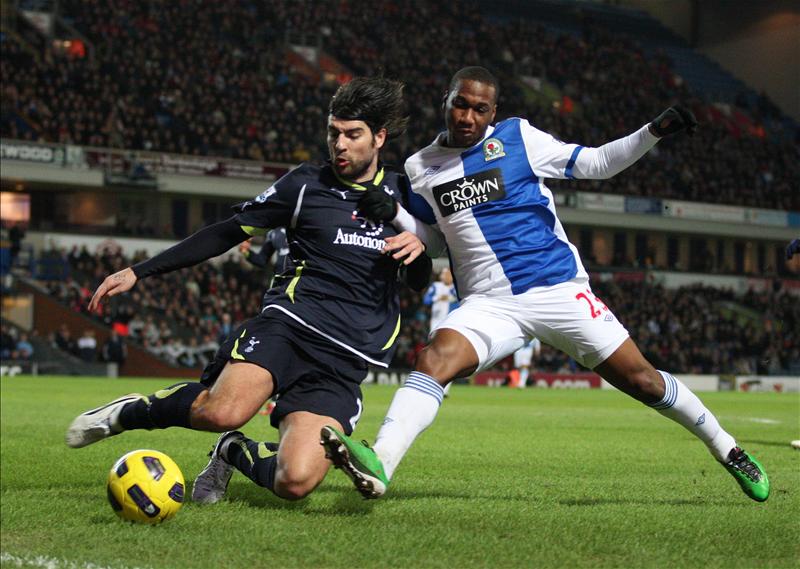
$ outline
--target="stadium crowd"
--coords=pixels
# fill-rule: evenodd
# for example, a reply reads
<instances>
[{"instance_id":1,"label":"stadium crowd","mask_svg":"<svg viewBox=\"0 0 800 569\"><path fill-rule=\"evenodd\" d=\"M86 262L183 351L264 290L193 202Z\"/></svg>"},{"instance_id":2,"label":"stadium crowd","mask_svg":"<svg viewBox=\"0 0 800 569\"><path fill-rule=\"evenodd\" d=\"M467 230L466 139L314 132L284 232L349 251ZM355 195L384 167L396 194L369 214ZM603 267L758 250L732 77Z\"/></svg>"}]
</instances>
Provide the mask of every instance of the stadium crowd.
<instances>
[{"instance_id":1,"label":"stadium crowd","mask_svg":"<svg viewBox=\"0 0 800 569\"><path fill-rule=\"evenodd\" d=\"M777 288L769 292L736 295L733 291L700 285L668 290L656 282L594 279L594 292L610 305L648 358L658 367L669 367L679 373L800 373L800 306L793 295ZM237 324L258 311L269 274L230 254L217 267L208 263L140 281L132 292L108 303L97 317L112 328L120 337L139 344L175 366L202 367ZM141 252L128 259L120 250L105 250L95 253L76 248L70 251L49 251L49 256L59 258L61 274L55 279L57 272L42 273L53 296L76 311L85 312L91 294L104 277L144 257ZM424 347L430 325L430 315L419 294L404 288L401 297L402 326L392 367L410 370L419 351ZM534 363L536 372L575 372L578 365L562 352L544 345L540 359Z\"/></svg>"},{"instance_id":2,"label":"stadium crowd","mask_svg":"<svg viewBox=\"0 0 800 569\"><path fill-rule=\"evenodd\" d=\"M380 0L366 6L351 0L315 2L224 0L187 13L187 2L114 2L66 0L60 3L62 15L93 42L95 58L36 57L10 36L4 37L2 71L4 105L0 127L4 137L295 163L325 157L325 145L318 135L333 87L289 65L285 52L287 41L318 45L357 74L383 73L406 81L411 124L407 138L393 145L386 157L397 164L413 151L428 143L441 128L440 100L451 71L464 63L480 62L497 72L503 89L498 118L516 115L528 117L534 125L564 140L595 146L640 127L666 106L679 101L693 109L705 126L695 139L661 143L648 158L622 176L598 182L565 182L557 187L795 210L800 210L800 196L793 184L800 176L796 132L785 134L771 104L715 104L700 97L677 74L665 54L648 55L632 40L586 24L580 36L558 33L527 21L487 19L477 3ZM419 34L419 29L436 29L436 34Z\"/></svg>"}]
</instances>

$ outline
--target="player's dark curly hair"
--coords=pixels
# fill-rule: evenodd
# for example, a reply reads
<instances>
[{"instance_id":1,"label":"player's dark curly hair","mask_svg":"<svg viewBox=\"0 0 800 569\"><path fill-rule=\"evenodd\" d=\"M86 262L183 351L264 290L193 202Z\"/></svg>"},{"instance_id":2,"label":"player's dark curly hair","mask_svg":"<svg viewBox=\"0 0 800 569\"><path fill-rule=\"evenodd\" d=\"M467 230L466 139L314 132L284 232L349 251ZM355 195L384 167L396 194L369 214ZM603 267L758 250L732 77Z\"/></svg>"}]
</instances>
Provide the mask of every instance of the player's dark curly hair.
<instances>
[{"instance_id":1,"label":"player's dark curly hair","mask_svg":"<svg viewBox=\"0 0 800 569\"><path fill-rule=\"evenodd\" d=\"M349 82L339 87L331 100L329 107L329 113L338 119L351 120L363 120L374 134L384 127L387 132L387 138L392 139L404 133L410 117L403 115L404 100L403 95L404 83L382 77L355 77Z\"/></svg>"},{"instance_id":2,"label":"player's dark curly hair","mask_svg":"<svg viewBox=\"0 0 800 569\"><path fill-rule=\"evenodd\" d=\"M498 82L494 75L486 68L478 66L468 66L457 71L452 77L449 84L448 90L451 91L455 89L459 81L464 80L469 80L479 82L494 87L495 95L495 103L499 99L500 91L500 87Z\"/></svg>"}]
</instances>

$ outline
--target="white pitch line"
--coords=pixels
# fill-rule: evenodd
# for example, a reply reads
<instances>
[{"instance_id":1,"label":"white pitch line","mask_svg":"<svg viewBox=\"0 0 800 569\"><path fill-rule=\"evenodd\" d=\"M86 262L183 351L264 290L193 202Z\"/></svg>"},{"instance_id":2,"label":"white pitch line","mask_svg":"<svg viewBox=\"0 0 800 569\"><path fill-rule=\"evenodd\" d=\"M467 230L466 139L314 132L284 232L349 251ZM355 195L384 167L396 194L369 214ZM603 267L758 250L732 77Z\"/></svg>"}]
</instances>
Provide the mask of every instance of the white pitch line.
<instances>
[{"instance_id":1,"label":"white pitch line","mask_svg":"<svg viewBox=\"0 0 800 569\"><path fill-rule=\"evenodd\" d=\"M137 567L100 565L92 562L82 562L37 555L18 556L5 552L0 552L0 562L11 564L16 567L31 567L45 569L142 569Z\"/></svg>"},{"instance_id":2,"label":"white pitch line","mask_svg":"<svg viewBox=\"0 0 800 569\"><path fill-rule=\"evenodd\" d=\"M742 419L752 422L764 424L781 424L781 421L766 418L750 417L746 417Z\"/></svg>"}]
</instances>

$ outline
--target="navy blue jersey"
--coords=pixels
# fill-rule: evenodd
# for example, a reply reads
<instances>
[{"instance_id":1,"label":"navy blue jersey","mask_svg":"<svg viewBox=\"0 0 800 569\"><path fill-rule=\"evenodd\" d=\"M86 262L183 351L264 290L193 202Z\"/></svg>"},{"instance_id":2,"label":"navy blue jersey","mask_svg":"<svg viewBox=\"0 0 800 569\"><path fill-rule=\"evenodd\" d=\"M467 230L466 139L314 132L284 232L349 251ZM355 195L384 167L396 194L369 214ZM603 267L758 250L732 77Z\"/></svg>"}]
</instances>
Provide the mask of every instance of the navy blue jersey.
<instances>
[{"instance_id":1,"label":"navy blue jersey","mask_svg":"<svg viewBox=\"0 0 800 569\"><path fill-rule=\"evenodd\" d=\"M302 164L284 176L253 200L234 206L236 220L248 234L265 233L269 228L286 227L292 275L276 281L276 285L266 293L262 311L278 310L288 315L307 328L373 364L387 367L400 326L398 291L398 261L380 252L385 244L384 238L398 234L391 224L374 224L359 215L356 205L366 185L350 183L337 177L331 167ZM372 182L397 199L406 194L407 179L399 173L381 170Z\"/></svg>"}]
</instances>

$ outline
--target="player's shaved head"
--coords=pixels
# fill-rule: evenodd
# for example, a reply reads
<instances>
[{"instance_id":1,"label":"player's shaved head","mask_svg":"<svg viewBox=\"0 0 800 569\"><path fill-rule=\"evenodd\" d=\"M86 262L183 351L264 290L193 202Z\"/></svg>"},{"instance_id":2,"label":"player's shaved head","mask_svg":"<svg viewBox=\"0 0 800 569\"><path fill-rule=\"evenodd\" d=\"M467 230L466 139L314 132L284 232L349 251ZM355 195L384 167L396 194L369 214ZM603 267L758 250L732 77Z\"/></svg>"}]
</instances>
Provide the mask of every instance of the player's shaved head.
<instances>
[{"instance_id":1,"label":"player's shaved head","mask_svg":"<svg viewBox=\"0 0 800 569\"><path fill-rule=\"evenodd\" d=\"M465 81L476 81L490 86L494 88L494 103L496 103L499 97L500 91L499 83L493 74L486 68L478 66L468 66L457 71L452 77L449 84L448 91L453 91L457 89L460 82Z\"/></svg>"},{"instance_id":2,"label":"player's shaved head","mask_svg":"<svg viewBox=\"0 0 800 569\"><path fill-rule=\"evenodd\" d=\"M329 111L330 115L339 119L350 120L360 120L366 123L374 135L382 129L386 129L386 134L389 139L397 137L405 131L409 118L403 114L404 101L403 96L404 83L382 77L355 77L349 82L339 87L330 102Z\"/></svg>"}]
</instances>

